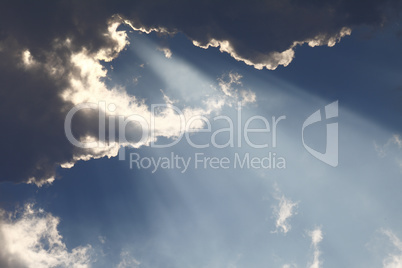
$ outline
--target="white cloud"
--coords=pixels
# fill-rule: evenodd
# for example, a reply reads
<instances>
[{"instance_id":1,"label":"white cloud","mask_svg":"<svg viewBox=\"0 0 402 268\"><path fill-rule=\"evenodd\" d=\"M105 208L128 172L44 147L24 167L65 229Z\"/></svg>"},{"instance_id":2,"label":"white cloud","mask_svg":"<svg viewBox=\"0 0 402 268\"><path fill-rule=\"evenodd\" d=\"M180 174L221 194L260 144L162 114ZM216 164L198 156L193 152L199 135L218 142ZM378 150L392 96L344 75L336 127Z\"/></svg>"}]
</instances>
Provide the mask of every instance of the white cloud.
<instances>
[{"instance_id":1,"label":"white cloud","mask_svg":"<svg viewBox=\"0 0 402 268\"><path fill-rule=\"evenodd\" d=\"M388 154L393 148L402 149L402 140L399 135L395 134L383 145L378 145L375 141L374 143L374 147L377 152L379 157L383 158L388 155Z\"/></svg>"},{"instance_id":2,"label":"white cloud","mask_svg":"<svg viewBox=\"0 0 402 268\"><path fill-rule=\"evenodd\" d=\"M140 74L139 76L135 76L132 81L134 85L137 85L139 81L140 77L141 78Z\"/></svg>"},{"instance_id":3,"label":"white cloud","mask_svg":"<svg viewBox=\"0 0 402 268\"><path fill-rule=\"evenodd\" d=\"M106 242L106 237L104 236L98 236L98 240L99 240L101 244L105 244Z\"/></svg>"},{"instance_id":4,"label":"white cloud","mask_svg":"<svg viewBox=\"0 0 402 268\"><path fill-rule=\"evenodd\" d=\"M323 238L322 231L320 228L317 228L315 229L308 234L311 236L312 241L312 245L315 247L317 247L320 242L321 242Z\"/></svg>"},{"instance_id":5,"label":"white cloud","mask_svg":"<svg viewBox=\"0 0 402 268\"><path fill-rule=\"evenodd\" d=\"M284 66L288 66L294 58L295 54L294 50L296 46L305 44L306 43L311 47L326 45L330 47L334 46L338 42L344 37L351 34L351 28L344 27L338 33L333 36L329 36L325 34L321 34L311 39L300 41L295 41L288 49L281 52L275 51L268 54L262 54L261 52L257 59L251 60L243 57L239 55L233 47L228 40L221 40L211 39L208 44L204 45L197 41L193 39L193 44L204 49L208 49L210 47L217 47L221 52L225 52L231 55L235 59L253 67L260 70L264 68L271 70L275 70L280 65Z\"/></svg>"},{"instance_id":6,"label":"white cloud","mask_svg":"<svg viewBox=\"0 0 402 268\"><path fill-rule=\"evenodd\" d=\"M309 268L318 268L322 267L322 262L320 259L321 252L319 248L319 243L323 240L323 236L321 228L316 228L308 233L311 238L312 242L313 252L313 260L311 264L310 263Z\"/></svg>"},{"instance_id":7,"label":"white cloud","mask_svg":"<svg viewBox=\"0 0 402 268\"><path fill-rule=\"evenodd\" d=\"M135 31L139 31L144 33L149 34L152 32L156 32L160 34L171 35L173 35L177 33L177 32L170 30L172 31L170 31L163 27L153 28L152 27L148 28L142 27L135 27L131 21L130 20L124 19L121 17L119 17L124 23L130 27Z\"/></svg>"},{"instance_id":8,"label":"white cloud","mask_svg":"<svg viewBox=\"0 0 402 268\"><path fill-rule=\"evenodd\" d=\"M21 213L8 213L2 210L0 212L0 267L5 268L23 267L34 268L65 267L83 268L90 267L92 249L90 245L79 247L69 250L63 242L58 230L59 219L48 213L40 209L35 211L32 204L27 204Z\"/></svg>"},{"instance_id":9,"label":"white cloud","mask_svg":"<svg viewBox=\"0 0 402 268\"><path fill-rule=\"evenodd\" d=\"M125 34L115 34L118 24L113 24L109 28L111 38L116 40L119 45L112 51L106 50L98 52L95 56L90 54L84 49L79 53L73 54L71 60L79 72L72 74L70 79L71 87L64 91L62 95L65 101L72 102L75 106L84 103L104 103L104 111L107 117L112 116L116 118L121 117L127 118L133 115L140 117L146 122L146 127L145 131L153 131L154 136L144 140L135 143L126 141L122 141L107 143L102 143L99 147L88 149L83 153L75 155L73 161L68 163L63 163L63 167L72 167L74 163L79 160L87 160L106 156L111 157L118 155L119 146L131 146L135 148L155 142L158 137L177 138L185 131L183 119L187 120L195 116L207 116L214 112L219 111L225 103L215 98L207 99L204 103L204 107L186 107L180 111L182 112L182 118L173 110L173 105L176 101L172 100L162 92L165 102L165 107L156 113L152 113L150 107L141 100L127 93L124 87L120 87L108 88L102 80L107 77L107 70L101 65L100 60L109 60L116 56L123 48L129 42L124 42ZM204 125L203 121L197 120L191 126L193 130L201 129ZM95 137L87 136L82 138L81 142L97 141ZM255 99L252 92L243 95L249 101ZM108 108L113 106L113 112Z\"/></svg>"},{"instance_id":10,"label":"white cloud","mask_svg":"<svg viewBox=\"0 0 402 268\"><path fill-rule=\"evenodd\" d=\"M291 227L290 223L289 222L290 219L293 215L297 214L296 210L298 205L298 202L294 202L291 200L287 198L282 194L280 192L276 185L275 187L276 189L276 193L274 194L274 198L278 201L278 205L274 206L274 216L276 219L275 226L276 224L276 230L273 232L281 232L285 234L290 231Z\"/></svg>"},{"instance_id":11,"label":"white cloud","mask_svg":"<svg viewBox=\"0 0 402 268\"><path fill-rule=\"evenodd\" d=\"M183 119L187 120L195 116L207 116L221 107L208 105L203 108L195 108L187 107L181 110L182 118L177 114L173 107L174 102L162 92L165 101L163 109L158 110L158 113L152 113L150 107L146 105L143 101L127 93L124 88L117 87L110 89L101 80L107 76L107 70L100 64L99 59L91 57L84 49L83 51L72 56L72 61L80 71L79 75L71 78L71 87L63 93L63 98L67 101L69 101L76 105L83 103L93 103L98 104L103 102L104 111L107 117L120 117L127 118L134 115L144 120L146 126L144 130L148 132L152 130L154 134L154 139L148 138L135 143L126 141L121 141L114 143L105 143L100 147L88 149L86 154L77 155L74 160L88 160L92 158L97 158L105 156L111 157L117 155L120 146L131 146L137 148L144 145L148 145L159 137L174 138L178 137L185 131ZM192 125L193 129L198 129L204 126L200 120ZM88 136L84 142L96 141L96 138ZM65 163L64 167L70 167L72 163ZM109 108L113 106L113 111Z\"/></svg>"},{"instance_id":12,"label":"white cloud","mask_svg":"<svg viewBox=\"0 0 402 268\"><path fill-rule=\"evenodd\" d=\"M110 47L106 49L105 48L100 50L96 56L97 60L103 60L109 62L113 60L129 43L127 36L126 31L120 30L122 31L117 31L117 29L121 24L120 20L119 22L114 16L109 22L108 32L106 35L109 39L115 41L116 45L114 47Z\"/></svg>"},{"instance_id":13,"label":"white cloud","mask_svg":"<svg viewBox=\"0 0 402 268\"><path fill-rule=\"evenodd\" d=\"M242 85L241 80L243 76L235 72L229 72L228 74L224 75L218 79L220 89L226 98L231 99L225 102L230 105L233 102L240 102L243 104L253 103L256 102L256 96L254 92L250 90L241 89Z\"/></svg>"},{"instance_id":14,"label":"white cloud","mask_svg":"<svg viewBox=\"0 0 402 268\"><path fill-rule=\"evenodd\" d=\"M35 64L35 62L29 50L24 50L26 51L23 51L22 55L22 59L24 66L28 68L29 67L30 67Z\"/></svg>"},{"instance_id":15,"label":"white cloud","mask_svg":"<svg viewBox=\"0 0 402 268\"><path fill-rule=\"evenodd\" d=\"M172 57L172 53L170 49L166 47L161 47L157 49L161 51L164 53L165 57L170 59Z\"/></svg>"},{"instance_id":16,"label":"white cloud","mask_svg":"<svg viewBox=\"0 0 402 268\"><path fill-rule=\"evenodd\" d=\"M285 264L281 267L284 268L297 268L297 265L295 264Z\"/></svg>"},{"instance_id":17,"label":"white cloud","mask_svg":"<svg viewBox=\"0 0 402 268\"><path fill-rule=\"evenodd\" d=\"M392 231L388 230L383 230L382 233L387 236L390 242L391 242L395 252L389 253L388 252L388 256L383 260L383 268L402 268L402 243L400 240Z\"/></svg>"},{"instance_id":18,"label":"white cloud","mask_svg":"<svg viewBox=\"0 0 402 268\"><path fill-rule=\"evenodd\" d=\"M42 186L47 184L51 184L54 182L55 178L56 177L52 176L48 178L42 178L41 180L37 180L37 178L33 177L29 178L26 183L29 184L34 184L39 187L43 187ZM64 168L70 168L74 165L69 163L66 163L59 165Z\"/></svg>"},{"instance_id":19,"label":"white cloud","mask_svg":"<svg viewBox=\"0 0 402 268\"><path fill-rule=\"evenodd\" d=\"M219 83L219 85L223 93L228 96L233 97L237 95L237 90L233 88L233 85L242 85L241 81L239 80L243 77L240 74L231 72L227 74L227 78L225 82L225 76L222 77L218 79Z\"/></svg>"},{"instance_id":20,"label":"white cloud","mask_svg":"<svg viewBox=\"0 0 402 268\"><path fill-rule=\"evenodd\" d=\"M63 101L68 104L79 105L84 103L103 104L100 109L107 119L112 117L118 121L120 117L125 120L133 115L142 119L144 124L140 128L135 119L131 125L138 133L129 132L135 137L139 136L146 138L135 141L122 139L116 141L98 140L96 128L93 123L99 119L93 116L88 124L81 122L79 129L81 136L76 138L81 142L97 144L97 146L84 148L68 147L68 158L59 160L53 164L65 168L71 168L79 160L88 160L103 157L113 157L117 155L120 148L130 146L135 148L146 146L162 137L172 139L179 137L186 131L184 122L195 116L208 116L221 110L224 105L229 105L241 101L245 104L255 102L255 94L249 90L231 88L235 85L241 85L241 75L230 73L228 82L220 81L220 87L216 94L207 97L196 107L186 106L181 110L182 114L180 118L173 108L174 101L164 94L165 106L156 113L152 113L151 108L145 101L127 93L124 87L116 86L112 88L108 87L105 82L108 70L102 66L101 61L109 62L116 58L119 54L129 43L126 31L117 29L122 22L118 16L114 16L109 21L108 31L105 35L113 45L102 48L96 51L91 51L85 48L78 52L71 52L68 68L59 59L56 53L49 52L49 59L40 67L45 70L55 79L68 77L68 87L61 90L60 95ZM29 183L34 183L39 186L53 182L55 178L54 172L50 171L48 177L33 176L24 180ZM71 40L55 40L55 47L73 51ZM35 64L28 50L21 52L22 62L26 67ZM201 120L196 120L191 124L192 132L204 127L205 123ZM144 137L139 129L147 133L153 132L152 136ZM164 53L169 56L169 51L165 49ZM81 129L85 126L91 129Z\"/></svg>"},{"instance_id":21,"label":"white cloud","mask_svg":"<svg viewBox=\"0 0 402 268\"><path fill-rule=\"evenodd\" d=\"M293 60L294 56L294 51L292 47L282 52L272 52L267 55L261 54L258 62L252 61L241 56L237 53L228 40L221 40L211 39L209 43L205 45L201 45L197 40L193 40L193 45L206 49L210 47L219 47L220 52L226 52L231 56L238 61L241 61L248 65L253 66L255 68L260 70L264 68L264 67L270 70L274 70L280 65L287 66Z\"/></svg>"},{"instance_id":22,"label":"white cloud","mask_svg":"<svg viewBox=\"0 0 402 268\"><path fill-rule=\"evenodd\" d=\"M343 37L351 35L352 30L348 27L344 27L340 30L341 31L333 36L328 36L324 34L317 35L315 38L306 40L302 42L296 42L296 44L301 45L304 43L306 43L311 47L327 45L328 47L332 47L342 39Z\"/></svg>"},{"instance_id":23,"label":"white cloud","mask_svg":"<svg viewBox=\"0 0 402 268\"><path fill-rule=\"evenodd\" d=\"M312 259L307 265L308 268L322 268L322 263L324 262L320 259L321 255L321 252L319 246L319 245L323 239L323 234L321 228L322 227L318 227L306 233L310 237L311 241L311 246L313 250L313 254ZM298 265L292 262L293 263L287 263L282 266L282 268L296 268L299 266Z\"/></svg>"},{"instance_id":24,"label":"white cloud","mask_svg":"<svg viewBox=\"0 0 402 268\"><path fill-rule=\"evenodd\" d=\"M378 145L374 140L374 148L380 158L392 157L398 167L399 167L401 171L402 173L402 158L400 155L400 151L402 148L402 141L401 137L397 134L395 134L383 145Z\"/></svg>"},{"instance_id":25,"label":"white cloud","mask_svg":"<svg viewBox=\"0 0 402 268\"><path fill-rule=\"evenodd\" d=\"M256 101L256 94L250 90L242 90L241 92L240 90L241 99L243 103L255 103Z\"/></svg>"},{"instance_id":26,"label":"white cloud","mask_svg":"<svg viewBox=\"0 0 402 268\"><path fill-rule=\"evenodd\" d=\"M116 118L120 117L127 118L134 115L144 120L145 124L144 131L148 133L151 131L155 134L137 142L130 142L125 140L116 142L101 142L99 147L93 148L87 148L84 153L81 151L75 155L72 162L65 163L61 166L68 168L73 166L76 161L104 157L112 157L118 154L120 146L124 147L129 146L136 148L149 145L151 142L155 142L159 137L174 139L180 136L186 131L185 124L191 117L207 116L220 111L224 105L231 105L239 101L245 104L256 101L255 93L249 90L239 89L232 88L235 84L241 86L240 80L242 76L236 73L228 73L229 80L219 79L220 92L215 96L210 96L203 102L201 107L186 107L180 110L183 114L179 117L173 106L177 101L171 99L162 91L165 107L159 110L158 113L152 113L151 108L141 100L132 95L129 95L123 87L108 88L102 80L107 77L107 71L100 62L100 60L110 59L116 56L118 52L122 50L124 45L129 43L124 41L125 34L115 34L118 24L113 23L109 28L109 36L119 44L113 52L108 50L98 52L95 56L90 54L84 49L80 52L72 55L71 61L79 71L72 74L70 80L71 86L63 92L62 96L65 100L77 105L84 103L92 103L97 104L103 102L103 107L102 111L106 113L106 117L112 117ZM201 120L195 120L191 125L192 131L196 131L204 127L205 123ZM80 142L98 142L95 137L87 136L81 138ZM113 105L113 110L109 109Z\"/></svg>"},{"instance_id":27,"label":"white cloud","mask_svg":"<svg viewBox=\"0 0 402 268\"><path fill-rule=\"evenodd\" d=\"M140 265L141 263L133 257L132 257L128 251L122 251L120 255L121 260L119 264L115 267L118 268L135 268L140 267Z\"/></svg>"}]
</instances>

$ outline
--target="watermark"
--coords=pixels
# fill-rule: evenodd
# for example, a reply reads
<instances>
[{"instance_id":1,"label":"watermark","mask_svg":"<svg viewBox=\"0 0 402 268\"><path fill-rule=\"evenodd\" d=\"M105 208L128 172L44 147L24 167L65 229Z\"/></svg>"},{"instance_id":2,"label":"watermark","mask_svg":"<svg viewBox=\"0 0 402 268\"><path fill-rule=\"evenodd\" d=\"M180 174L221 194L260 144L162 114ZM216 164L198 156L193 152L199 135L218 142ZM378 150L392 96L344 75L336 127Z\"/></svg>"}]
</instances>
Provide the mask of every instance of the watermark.
<instances>
[{"instance_id":1,"label":"watermark","mask_svg":"<svg viewBox=\"0 0 402 268\"><path fill-rule=\"evenodd\" d=\"M206 169L252 168L275 169L281 169L286 168L286 159L269 150L278 148L278 130L286 120L286 115L266 117L259 115L244 117L241 102L236 108L235 116L218 115L213 117L208 114L188 114L172 104L152 104L150 111L142 111L135 114L115 115L116 106L112 104L106 105L106 101L98 103L83 103L72 108L67 114L64 125L66 137L74 146L84 149L101 149L115 144L123 146L119 153L119 160L126 160L125 146L139 147L145 145L154 148L169 148L174 146L182 140L186 141L188 145L195 149L216 148L216 149L241 148L264 150L264 157L253 157L247 152L243 154L236 153L230 157L204 157L198 152L187 158L177 155L156 158L142 157L137 153L130 153L129 163L131 168L144 169L151 169L153 173L160 169L177 169L185 173L190 166L195 169L202 167ZM310 126L322 120L321 111L317 110L306 119L301 127L302 144L309 153L322 162L334 167L338 166L338 122L331 122L326 125L326 149L324 153L315 150L305 143L305 129ZM77 113L89 111L96 114L98 129L97 136L91 139L83 137L78 138L73 135L72 122ZM325 120L338 118L338 100L325 106L324 110ZM196 139L194 133L201 133L209 137L201 141ZM256 135L264 136L259 139L252 139Z\"/></svg>"},{"instance_id":2,"label":"watermark","mask_svg":"<svg viewBox=\"0 0 402 268\"><path fill-rule=\"evenodd\" d=\"M154 157L142 156L138 153L130 153L130 169L146 169L154 173L161 169L173 170L177 170L183 173L187 172L189 168L194 169L264 169L286 169L286 159L272 152L268 152L267 155L262 157L252 156L248 153L243 153L243 154L235 152L232 157L223 157L209 156L204 153L196 153L192 156L184 156L171 152L170 156L164 156Z\"/></svg>"},{"instance_id":3,"label":"watermark","mask_svg":"<svg viewBox=\"0 0 402 268\"><path fill-rule=\"evenodd\" d=\"M84 103L76 106L69 111L66 117L64 126L67 139L75 146L84 149L89 149L105 147L105 143L111 144L112 143L139 145L146 144L153 148L168 148L174 146L184 138L190 146L196 149L201 149L210 147L219 148L235 147L240 148L245 144L254 149L273 148L277 147L277 131L279 123L287 118L285 115L268 118L259 115L255 115L248 118L243 122L242 107L240 103L238 104L236 118L220 115L209 118L205 115L196 115L186 116L179 108L169 104L152 104L150 112L145 115L138 114L134 114L126 116L120 115L107 115L110 104L106 110L106 102L97 103ZM91 141L85 141L79 140L72 134L72 119L79 111L88 110L98 111L99 125L98 139ZM130 142L127 136L127 129L131 123L141 129L138 134L141 138L135 142ZM209 141L201 144L195 142L192 138L192 133L209 133L210 137ZM255 143L249 136L254 133L265 133L269 136L260 144ZM219 121L227 124L227 127L220 128L212 131L212 124ZM168 136L172 137L171 141L162 144L157 142L159 137ZM175 112L175 115L169 117L175 122L166 122L166 111ZM225 142L219 142L217 138L219 134L227 134L228 138ZM251 126L255 122L260 123L261 127L257 128ZM171 128L166 128L165 124L172 124ZM157 110L163 109L164 114ZM107 121L110 123L106 129Z\"/></svg>"},{"instance_id":4,"label":"watermark","mask_svg":"<svg viewBox=\"0 0 402 268\"><path fill-rule=\"evenodd\" d=\"M321 111L317 110L304 121L302 128L302 139L303 145L308 152L321 161L329 165L334 167L338 166L338 123L336 122L326 124L326 133L327 131L326 140L326 146L325 153L319 152L306 145L304 138L304 132L305 128L309 126L322 120L321 115ZM338 117L338 100L325 106L324 114L326 120Z\"/></svg>"}]
</instances>

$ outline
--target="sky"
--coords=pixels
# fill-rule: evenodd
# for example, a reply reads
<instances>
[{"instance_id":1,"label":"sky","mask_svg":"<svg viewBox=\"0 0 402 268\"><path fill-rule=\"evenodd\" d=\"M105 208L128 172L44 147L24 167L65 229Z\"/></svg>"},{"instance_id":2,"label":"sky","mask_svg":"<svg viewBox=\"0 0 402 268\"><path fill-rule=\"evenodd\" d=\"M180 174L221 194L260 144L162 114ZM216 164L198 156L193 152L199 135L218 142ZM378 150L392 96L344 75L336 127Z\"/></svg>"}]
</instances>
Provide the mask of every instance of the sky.
<instances>
[{"instance_id":1,"label":"sky","mask_svg":"<svg viewBox=\"0 0 402 268\"><path fill-rule=\"evenodd\" d=\"M50 267L193 268L301 268L362 267L402 268L402 195L402 127L400 123L402 94L402 36L401 1L332 1L162 1L1 1L0 6L0 134L2 154L0 161L0 268Z\"/></svg>"}]
</instances>

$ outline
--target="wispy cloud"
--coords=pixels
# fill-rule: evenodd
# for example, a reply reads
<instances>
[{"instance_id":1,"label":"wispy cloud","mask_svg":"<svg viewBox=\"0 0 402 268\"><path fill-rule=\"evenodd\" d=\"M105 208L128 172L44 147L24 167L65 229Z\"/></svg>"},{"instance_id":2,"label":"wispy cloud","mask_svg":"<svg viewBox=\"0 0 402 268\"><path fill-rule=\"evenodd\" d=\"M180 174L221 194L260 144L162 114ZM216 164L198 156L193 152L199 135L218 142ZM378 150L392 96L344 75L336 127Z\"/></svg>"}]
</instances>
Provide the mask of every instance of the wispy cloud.
<instances>
[{"instance_id":1,"label":"wispy cloud","mask_svg":"<svg viewBox=\"0 0 402 268\"><path fill-rule=\"evenodd\" d=\"M398 166L402 173L402 158L400 154L400 150L402 149L402 139L399 134L395 134L383 145L378 145L374 140L374 147L377 153L380 158L391 157L395 162Z\"/></svg>"},{"instance_id":2,"label":"wispy cloud","mask_svg":"<svg viewBox=\"0 0 402 268\"><path fill-rule=\"evenodd\" d=\"M284 268L297 268L297 265L295 264L285 264L281 267Z\"/></svg>"},{"instance_id":3,"label":"wispy cloud","mask_svg":"<svg viewBox=\"0 0 402 268\"><path fill-rule=\"evenodd\" d=\"M115 267L118 268L135 268L140 267L140 262L133 257L131 255L128 251L125 251L123 250L120 255L121 260L119 264Z\"/></svg>"},{"instance_id":4,"label":"wispy cloud","mask_svg":"<svg viewBox=\"0 0 402 268\"><path fill-rule=\"evenodd\" d=\"M402 140L400 136L396 134L395 134L383 145L378 145L375 141L374 143L374 147L378 154L378 156L382 158L386 156L390 151L396 147L398 149L402 149Z\"/></svg>"},{"instance_id":5,"label":"wispy cloud","mask_svg":"<svg viewBox=\"0 0 402 268\"><path fill-rule=\"evenodd\" d=\"M273 208L274 217L276 218L275 224L277 229L273 232L281 232L285 234L289 232L291 228L291 226L289 222L290 218L297 213L296 208L297 210L298 202L294 202L291 200L287 198L282 194L277 186L275 186L276 190L274 197L278 202L279 203L275 206Z\"/></svg>"},{"instance_id":6,"label":"wispy cloud","mask_svg":"<svg viewBox=\"0 0 402 268\"><path fill-rule=\"evenodd\" d=\"M163 52L166 58L170 59L172 57L172 53L170 49L166 47L159 47L158 50Z\"/></svg>"},{"instance_id":7,"label":"wispy cloud","mask_svg":"<svg viewBox=\"0 0 402 268\"><path fill-rule=\"evenodd\" d=\"M220 89L224 95L236 101L239 101L245 104L249 103L253 103L256 102L256 96L254 92L250 90L243 89L241 80L243 76L241 74L234 72L229 72L218 79Z\"/></svg>"},{"instance_id":8,"label":"wispy cloud","mask_svg":"<svg viewBox=\"0 0 402 268\"><path fill-rule=\"evenodd\" d=\"M388 230L382 230L382 233L386 236L387 236L389 240L392 244L395 252L389 253L388 252L388 256L383 260L383 268L402 268L402 243L401 241L392 231Z\"/></svg>"},{"instance_id":9,"label":"wispy cloud","mask_svg":"<svg viewBox=\"0 0 402 268\"><path fill-rule=\"evenodd\" d=\"M323 240L323 236L322 231L320 227L318 227L308 233L311 238L312 242L312 246L314 251L313 254L313 260L311 264L310 263L309 268L318 268L322 267L322 262L320 259L321 252L319 248L319 243Z\"/></svg>"}]
</instances>

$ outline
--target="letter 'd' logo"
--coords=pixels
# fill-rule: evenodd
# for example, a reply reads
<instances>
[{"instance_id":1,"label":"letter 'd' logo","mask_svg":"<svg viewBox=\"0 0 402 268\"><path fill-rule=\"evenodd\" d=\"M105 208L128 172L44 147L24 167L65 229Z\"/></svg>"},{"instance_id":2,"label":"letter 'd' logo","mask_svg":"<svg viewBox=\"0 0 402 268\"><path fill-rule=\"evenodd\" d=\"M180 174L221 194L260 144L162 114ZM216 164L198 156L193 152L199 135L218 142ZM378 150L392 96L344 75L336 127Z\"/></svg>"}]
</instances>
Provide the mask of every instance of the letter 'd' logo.
<instances>
[{"instance_id":1,"label":"letter 'd' logo","mask_svg":"<svg viewBox=\"0 0 402 268\"><path fill-rule=\"evenodd\" d=\"M318 152L305 144L304 137L304 129L308 126L321 121L321 115L320 110L318 110L308 117L303 124L302 131L302 139L303 145L308 152L316 158L325 163L329 165L334 167L338 166L338 123L328 123L326 126L327 137L326 138L326 148L325 153ZM327 119L338 117L338 100L325 106L325 119L329 120Z\"/></svg>"}]
</instances>

